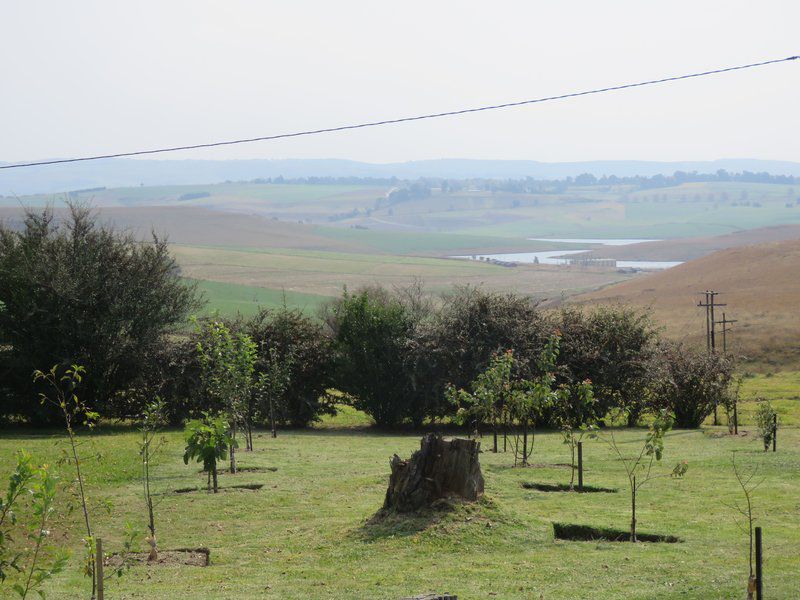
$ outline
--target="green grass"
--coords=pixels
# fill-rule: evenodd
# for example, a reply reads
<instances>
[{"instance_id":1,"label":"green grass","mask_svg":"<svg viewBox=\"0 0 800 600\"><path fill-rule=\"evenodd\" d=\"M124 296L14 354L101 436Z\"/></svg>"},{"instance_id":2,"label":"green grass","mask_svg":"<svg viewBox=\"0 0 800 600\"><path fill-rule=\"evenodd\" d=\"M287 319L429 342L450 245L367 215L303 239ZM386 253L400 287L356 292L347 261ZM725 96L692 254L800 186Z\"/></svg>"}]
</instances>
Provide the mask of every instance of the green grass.
<instances>
[{"instance_id":1,"label":"green grass","mask_svg":"<svg viewBox=\"0 0 800 600\"><path fill-rule=\"evenodd\" d=\"M161 598L390 599L432 591L448 591L462 598L597 598L642 599L743 597L747 575L747 540L727 505L741 499L730 468L730 454L735 449L742 467L760 466L764 482L755 494L755 511L764 532L766 594L772 598L794 598L800 566L800 521L796 518L800 481L800 430L786 428L779 453L762 453L752 434L735 438L717 430L671 432L667 437L663 473L678 459L689 460L690 469L683 480L657 479L639 492L639 531L683 538L679 544L641 544L553 541L552 521L624 530L630 517L625 493L601 494L546 493L522 488L522 482L561 483L568 481L568 469L554 467L512 468L511 454L480 454L486 485L486 499L476 504L413 518L394 518L374 526L367 523L383 502L392 453L406 458L419 444L419 436L352 428L364 420L352 411L315 430L281 432L276 440L260 432L253 453L239 452L242 466L278 468L273 472L221 475L221 485L264 483L262 491L179 494L170 491L205 483L197 465L182 465L182 433L166 432L166 451L155 471L157 489L164 494L157 510L161 549L206 546L212 550L210 567L134 567L121 578L107 581L106 598ZM95 528L110 553L119 549L126 521L144 531L145 519L139 486L136 435L122 428L87 436L81 452L102 457L85 461L89 494L95 503L108 498L114 503L110 513L95 509ZM79 573L80 515L76 510L53 525L53 540L74 550L69 569L46 588L50 599L88 597L88 581ZM10 473L13 453L22 446L41 460L57 463L66 442L61 435L18 429L0 432L0 477ZM585 442L586 484L624 489L626 480L618 462L600 442ZM537 434L532 462L547 465L568 461L567 450L557 433ZM633 453L645 435L643 429L617 432L627 452ZM68 464L57 464L65 482L71 479ZM341 417L348 429L333 428ZM61 508L69 501L66 493L60 494Z\"/></svg>"},{"instance_id":2,"label":"green grass","mask_svg":"<svg viewBox=\"0 0 800 600\"><path fill-rule=\"evenodd\" d=\"M752 422L752 418L758 404L756 398L768 399L778 413L782 425L800 426L800 371L783 371L769 374L759 374L743 378L740 391L741 403L740 414L745 422Z\"/></svg>"},{"instance_id":3,"label":"green grass","mask_svg":"<svg viewBox=\"0 0 800 600\"><path fill-rule=\"evenodd\" d=\"M254 314L261 308L279 308L285 305L291 308L297 308L309 315L315 315L321 304L328 300L328 297L318 295L230 283L201 280L196 280L199 288L207 302L202 314L218 312L223 315L234 315L238 312L244 316L250 316Z\"/></svg>"},{"instance_id":4,"label":"green grass","mask_svg":"<svg viewBox=\"0 0 800 600\"><path fill-rule=\"evenodd\" d=\"M543 250L576 248L575 244L564 244L532 241L524 239L512 240L506 237L499 237L445 233L406 232L369 230L327 226L314 228L316 232L328 238L357 244L390 254L430 254L434 255L476 253L527 252Z\"/></svg>"}]
</instances>

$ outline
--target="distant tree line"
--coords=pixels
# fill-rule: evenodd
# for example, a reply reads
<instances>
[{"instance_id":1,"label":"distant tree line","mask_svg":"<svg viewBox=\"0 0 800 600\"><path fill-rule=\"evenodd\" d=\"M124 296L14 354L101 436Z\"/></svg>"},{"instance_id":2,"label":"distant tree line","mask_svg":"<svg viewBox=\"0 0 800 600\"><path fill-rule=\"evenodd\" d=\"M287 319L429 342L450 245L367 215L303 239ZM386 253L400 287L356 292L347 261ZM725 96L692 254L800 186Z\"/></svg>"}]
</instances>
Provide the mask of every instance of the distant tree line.
<instances>
[{"instance_id":1,"label":"distant tree line","mask_svg":"<svg viewBox=\"0 0 800 600\"><path fill-rule=\"evenodd\" d=\"M248 183L267 184L316 185L359 185L396 186L387 196L388 204L426 197L435 189L443 193L453 193L465 190L531 194L564 193L569 187L612 186L631 186L637 189L653 189L678 186L687 183L727 182L796 185L800 184L800 177L748 171L733 173L721 169L713 173L675 171L672 175L628 176L605 175L598 177L589 173L557 179L538 179L530 177L513 179L481 178L452 179L446 178L419 178L415 180L406 180L395 177L387 178L355 177L312 177L286 178L282 177L253 179Z\"/></svg>"},{"instance_id":2,"label":"distant tree line","mask_svg":"<svg viewBox=\"0 0 800 600\"><path fill-rule=\"evenodd\" d=\"M544 405L536 421L545 426L603 420L614 409L622 409L632 425L647 411L669 409L679 426L696 427L719 405L729 406L732 364L721 356L695 352L662 339L646 314L623 308L543 310L529 297L460 286L437 298L418 286L392 290L374 287L348 292L326 306L317 320L292 309L264 310L249 318L188 320L203 306L194 286L183 280L163 238L144 243L99 222L88 208L72 205L68 217L57 225L50 210L28 213L22 231L0 226L0 418L46 424L58 417L56 408L39 403L40 384L31 379L37 369L84 367L81 398L104 418L135 418L157 397L164 401L166 416L174 423L209 412L231 412L224 393L208 392L209 349L228 339L247 348L247 379L235 393L246 426L266 422L303 427L336 410L336 404L348 403L370 415L381 427L456 421L462 409L451 390L468 389L502 356L508 357L508 375L512 382L534 382L552 379L562 403ZM544 373L541 356L555 345L557 349ZM591 407L584 400L591 382ZM217 374L215 380L221 386L227 379Z\"/></svg>"}]
</instances>

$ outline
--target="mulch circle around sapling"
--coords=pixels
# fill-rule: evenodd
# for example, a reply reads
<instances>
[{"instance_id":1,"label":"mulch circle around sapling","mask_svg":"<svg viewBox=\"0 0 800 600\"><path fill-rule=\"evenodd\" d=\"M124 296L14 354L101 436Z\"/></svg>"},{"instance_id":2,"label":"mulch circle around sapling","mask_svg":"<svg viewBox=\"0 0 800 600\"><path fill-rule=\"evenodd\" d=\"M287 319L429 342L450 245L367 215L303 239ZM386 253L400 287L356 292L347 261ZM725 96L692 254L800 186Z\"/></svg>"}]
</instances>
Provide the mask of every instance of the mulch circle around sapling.
<instances>
[{"instance_id":1,"label":"mulch circle around sapling","mask_svg":"<svg viewBox=\"0 0 800 600\"><path fill-rule=\"evenodd\" d=\"M583 485L582 489L578 489L578 485L574 485L571 490L569 484L554 484L530 482L524 482L521 484L523 488L543 492L564 492L587 493L615 493L619 491L613 488L609 488L587 485Z\"/></svg>"},{"instance_id":2,"label":"mulch circle around sapling","mask_svg":"<svg viewBox=\"0 0 800 600\"><path fill-rule=\"evenodd\" d=\"M239 484L227 486L221 486L218 488L218 492L244 490L257 491L263 488L264 484L259 484L251 483L249 484ZM179 488L173 491L178 494L182 494L196 492L205 492L214 493L209 491L206 487L192 486L191 487Z\"/></svg>"},{"instance_id":3,"label":"mulch circle around sapling","mask_svg":"<svg viewBox=\"0 0 800 600\"><path fill-rule=\"evenodd\" d=\"M237 467L237 474L240 472L256 473L275 472L279 469L276 467L268 467L246 466L241 467ZM218 472L219 475L224 474L229 474L229 469L219 469ZM207 472L202 469L198 470L198 474L206 474Z\"/></svg>"},{"instance_id":4,"label":"mulch circle around sapling","mask_svg":"<svg viewBox=\"0 0 800 600\"><path fill-rule=\"evenodd\" d=\"M630 531L594 527L583 525L560 523L553 522L554 537L559 540L578 541L589 541L596 542L600 541L613 542L630 542ZM679 543L684 540L674 536L640 533L636 532L637 542L666 543Z\"/></svg>"},{"instance_id":5,"label":"mulch circle around sapling","mask_svg":"<svg viewBox=\"0 0 800 600\"><path fill-rule=\"evenodd\" d=\"M196 549L182 548L184 549L166 550L158 551L158 559L152 561L148 560L149 552L138 552L118 553L110 555L105 559L105 565L112 567L120 567L126 564L134 566L172 566L179 565L205 567L210 563L210 550L207 548L194 548Z\"/></svg>"}]
</instances>

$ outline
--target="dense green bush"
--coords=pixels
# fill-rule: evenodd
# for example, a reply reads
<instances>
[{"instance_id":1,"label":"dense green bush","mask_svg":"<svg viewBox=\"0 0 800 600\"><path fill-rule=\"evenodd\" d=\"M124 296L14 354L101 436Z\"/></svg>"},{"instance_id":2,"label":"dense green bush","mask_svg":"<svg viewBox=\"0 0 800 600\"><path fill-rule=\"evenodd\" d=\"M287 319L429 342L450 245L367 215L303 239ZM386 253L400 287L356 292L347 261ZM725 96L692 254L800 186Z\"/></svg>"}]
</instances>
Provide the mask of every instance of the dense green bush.
<instances>
[{"instance_id":1,"label":"dense green bush","mask_svg":"<svg viewBox=\"0 0 800 600\"><path fill-rule=\"evenodd\" d=\"M733 362L723 355L693 350L680 343L662 342L658 353L652 362L655 373L652 385L652 406L656 409L670 411L674 416L676 426L682 428L697 428L714 411L714 407L725 403L729 396L729 389L733 376Z\"/></svg>"},{"instance_id":2,"label":"dense green bush","mask_svg":"<svg viewBox=\"0 0 800 600\"><path fill-rule=\"evenodd\" d=\"M336 387L354 397L354 406L370 415L378 425L396 425L408 418L420 417L419 412L414 410L412 401L413 397L410 381L410 342L413 330L413 323L407 308L397 299L378 287L352 294L345 292L340 300L330 307L327 320L334 339Z\"/></svg>"},{"instance_id":3,"label":"dense green bush","mask_svg":"<svg viewBox=\"0 0 800 600\"><path fill-rule=\"evenodd\" d=\"M5 416L24 416L39 422L53 420L55 413L37 402L37 390L31 383L31 374L35 369L78 363L86 366L87 375L82 384L84 398L103 415L123 416L138 410L119 399L152 363L152 359L168 333L175 331L199 305L194 287L184 282L164 240L155 236L147 243L98 222L95 214L86 207L71 204L63 220L57 221L52 210L28 211L21 231L0 223L0 301L4 307L0 314L0 372L10 400L1 409Z\"/></svg>"},{"instance_id":4,"label":"dense green bush","mask_svg":"<svg viewBox=\"0 0 800 600\"><path fill-rule=\"evenodd\" d=\"M257 345L256 376L266 371L270 357L270 350L274 350L278 359L289 363L289 384L275 405L279 409L275 419L280 423L293 426L307 426L325 414L332 414L335 410L325 391L330 385L333 372L333 358L332 341L325 333L322 325L294 309L283 308L276 310L262 310L242 324L243 329Z\"/></svg>"},{"instance_id":5,"label":"dense green bush","mask_svg":"<svg viewBox=\"0 0 800 600\"><path fill-rule=\"evenodd\" d=\"M515 365L520 377L529 378L536 373L536 363L552 332L552 325L530 297L510 293L502 294L473 287L457 287L442 298L442 304L426 333L429 359L436 367L439 381L452 383L455 387L465 387L487 368L493 355L511 349L515 357Z\"/></svg>"},{"instance_id":6,"label":"dense green bush","mask_svg":"<svg viewBox=\"0 0 800 600\"><path fill-rule=\"evenodd\" d=\"M593 419L601 419L613 408L623 409L627 415L629 426L634 426L645 409L651 383L652 361L657 345L657 331L646 313L623 307L604 307L590 311L572 307L559 311L556 328L560 331L559 380L571 385L587 380L591 381L595 399L593 406Z\"/></svg>"}]
</instances>

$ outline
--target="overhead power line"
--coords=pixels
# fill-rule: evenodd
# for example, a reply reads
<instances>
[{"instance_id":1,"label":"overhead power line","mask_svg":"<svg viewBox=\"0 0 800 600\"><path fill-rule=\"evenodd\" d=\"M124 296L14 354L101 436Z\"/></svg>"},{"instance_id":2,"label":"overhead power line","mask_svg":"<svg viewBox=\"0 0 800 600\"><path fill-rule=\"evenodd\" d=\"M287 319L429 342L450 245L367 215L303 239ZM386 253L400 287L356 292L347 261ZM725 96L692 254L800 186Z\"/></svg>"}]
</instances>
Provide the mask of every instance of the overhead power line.
<instances>
[{"instance_id":1,"label":"overhead power line","mask_svg":"<svg viewBox=\"0 0 800 600\"><path fill-rule=\"evenodd\" d=\"M158 148L154 149L61 159L4 165L0 165L0 169L10 169L126 157L190 150L314 135L366 128L460 115L515 107L615 91L719 74L797 60L800 56L788 57L676 76L545 97L463 109L339 126L280 134L199 144Z\"/></svg>"}]
</instances>

